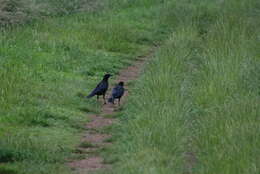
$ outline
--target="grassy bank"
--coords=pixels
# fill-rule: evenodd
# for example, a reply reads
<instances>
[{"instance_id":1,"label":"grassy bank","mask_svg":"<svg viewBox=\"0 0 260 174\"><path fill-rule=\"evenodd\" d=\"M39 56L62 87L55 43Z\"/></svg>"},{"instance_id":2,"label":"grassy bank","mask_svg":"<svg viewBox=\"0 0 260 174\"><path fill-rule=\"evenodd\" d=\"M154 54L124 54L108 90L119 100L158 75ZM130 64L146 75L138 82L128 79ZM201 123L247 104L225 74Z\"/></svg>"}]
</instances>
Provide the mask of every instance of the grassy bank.
<instances>
[{"instance_id":1,"label":"grassy bank","mask_svg":"<svg viewBox=\"0 0 260 174\"><path fill-rule=\"evenodd\" d=\"M82 97L90 91L106 72L116 74L119 69L129 64L135 57L145 54L151 46L159 43L166 35L170 28L169 24L165 22L168 17L163 3L155 1L121 2L110 0L101 11L82 13L62 17L50 18L8 30L3 30L0 34L0 106L0 174L45 174L70 173L68 168L63 164L67 158L70 158L75 145L79 143L80 132L87 120L86 113L99 112L99 104L94 100L86 100Z\"/></svg>"},{"instance_id":2,"label":"grassy bank","mask_svg":"<svg viewBox=\"0 0 260 174\"><path fill-rule=\"evenodd\" d=\"M36 0L0 0L0 27L7 27L19 24L25 24L32 21L42 19L46 17L57 16L68 15L66 14L77 13L83 11L94 11L101 8L106 6L103 1L95 0L40 0L42 1Z\"/></svg>"},{"instance_id":3,"label":"grassy bank","mask_svg":"<svg viewBox=\"0 0 260 174\"><path fill-rule=\"evenodd\" d=\"M169 4L170 14L166 23L175 21L174 31L168 41L160 49L147 67L145 73L136 84L128 105L120 116L122 122L119 127L114 128L114 134L118 137L118 142L112 151L117 154L112 158L120 161L115 164L115 170L110 173L123 174L162 174L185 173L208 174L256 174L260 172L259 166L260 128L260 62L259 31L260 25L259 20L260 3L256 0L244 1L240 0L218 1L196 0L198 1L172 1L172 5Z\"/></svg>"}]
</instances>

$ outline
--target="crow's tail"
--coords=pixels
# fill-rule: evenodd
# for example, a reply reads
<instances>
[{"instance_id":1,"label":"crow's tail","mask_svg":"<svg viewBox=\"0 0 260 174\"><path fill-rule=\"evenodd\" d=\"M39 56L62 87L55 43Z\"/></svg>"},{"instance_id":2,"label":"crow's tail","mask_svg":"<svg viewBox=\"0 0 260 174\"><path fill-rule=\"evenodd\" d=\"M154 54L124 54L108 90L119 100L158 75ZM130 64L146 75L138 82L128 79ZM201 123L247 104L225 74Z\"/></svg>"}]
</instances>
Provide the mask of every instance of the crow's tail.
<instances>
[{"instance_id":1,"label":"crow's tail","mask_svg":"<svg viewBox=\"0 0 260 174\"><path fill-rule=\"evenodd\" d=\"M108 99L108 102L113 103L114 102L114 98L112 97Z\"/></svg>"},{"instance_id":2,"label":"crow's tail","mask_svg":"<svg viewBox=\"0 0 260 174\"><path fill-rule=\"evenodd\" d=\"M95 94L96 93L92 93L90 94L85 98L90 98L94 96Z\"/></svg>"}]
</instances>

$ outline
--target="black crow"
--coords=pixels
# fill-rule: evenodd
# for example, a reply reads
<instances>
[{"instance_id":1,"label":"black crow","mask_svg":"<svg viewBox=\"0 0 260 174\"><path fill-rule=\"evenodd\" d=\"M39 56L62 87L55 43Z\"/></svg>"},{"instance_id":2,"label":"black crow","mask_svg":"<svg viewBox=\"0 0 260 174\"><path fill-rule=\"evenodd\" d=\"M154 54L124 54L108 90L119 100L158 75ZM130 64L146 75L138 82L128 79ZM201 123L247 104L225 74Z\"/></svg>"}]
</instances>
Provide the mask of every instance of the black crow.
<instances>
[{"instance_id":1,"label":"black crow","mask_svg":"<svg viewBox=\"0 0 260 174\"><path fill-rule=\"evenodd\" d=\"M113 103L114 105L114 100L117 99L118 99L118 103L120 106L120 100L121 98L124 94L125 89L124 88L124 82L120 81L122 82L120 82L113 88L111 97L109 98L108 102Z\"/></svg>"},{"instance_id":2,"label":"black crow","mask_svg":"<svg viewBox=\"0 0 260 174\"><path fill-rule=\"evenodd\" d=\"M86 97L89 98L90 98L96 95L97 95L97 100L98 100L100 95L103 95L104 103L105 104L106 104L105 95L109 85L108 83L108 79L113 75L107 74L105 74L102 81L98 84L94 90Z\"/></svg>"}]
</instances>

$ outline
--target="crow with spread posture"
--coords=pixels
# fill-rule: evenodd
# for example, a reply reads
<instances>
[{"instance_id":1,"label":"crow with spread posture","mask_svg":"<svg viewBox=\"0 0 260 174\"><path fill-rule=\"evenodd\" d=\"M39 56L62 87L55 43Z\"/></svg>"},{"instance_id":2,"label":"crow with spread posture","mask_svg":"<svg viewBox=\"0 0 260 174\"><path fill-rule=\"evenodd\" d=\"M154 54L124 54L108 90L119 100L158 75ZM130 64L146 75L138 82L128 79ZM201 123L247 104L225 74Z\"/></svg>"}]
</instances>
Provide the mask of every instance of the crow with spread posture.
<instances>
[{"instance_id":1,"label":"crow with spread posture","mask_svg":"<svg viewBox=\"0 0 260 174\"><path fill-rule=\"evenodd\" d=\"M97 100L98 100L100 95L103 95L104 104L106 104L106 102L105 98L106 92L108 88L109 84L108 83L108 79L113 75L109 74L105 74L102 81L98 84L94 90L86 97L89 98L90 98L96 95L97 95Z\"/></svg>"},{"instance_id":2,"label":"crow with spread posture","mask_svg":"<svg viewBox=\"0 0 260 174\"><path fill-rule=\"evenodd\" d=\"M124 88L124 82L120 81L122 82L120 82L113 88L111 97L109 98L108 102L109 102L114 104L114 100L117 99L118 99L118 105L120 105L120 100L121 98L124 94L125 89Z\"/></svg>"}]
</instances>

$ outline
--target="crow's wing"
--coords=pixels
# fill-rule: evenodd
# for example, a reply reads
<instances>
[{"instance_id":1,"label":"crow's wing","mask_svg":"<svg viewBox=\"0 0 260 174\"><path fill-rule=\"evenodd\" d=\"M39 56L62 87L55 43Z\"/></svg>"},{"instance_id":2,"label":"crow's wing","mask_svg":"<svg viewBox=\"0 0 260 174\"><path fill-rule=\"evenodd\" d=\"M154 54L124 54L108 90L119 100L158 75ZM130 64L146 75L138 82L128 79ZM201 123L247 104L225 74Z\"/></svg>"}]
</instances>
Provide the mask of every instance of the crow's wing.
<instances>
[{"instance_id":1,"label":"crow's wing","mask_svg":"<svg viewBox=\"0 0 260 174\"><path fill-rule=\"evenodd\" d=\"M96 87L87 97L88 98L90 98L98 94L104 93L107 89L108 87L108 83L104 81L101 81Z\"/></svg>"},{"instance_id":2,"label":"crow's wing","mask_svg":"<svg viewBox=\"0 0 260 174\"><path fill-rule=\"evenodd\" d=\"M112 94L113 98L119 98L123 96L124 92L124 88L123 87L118 85L119 86L117 86L112 90Z\"/></svg>"}]
</instances>

